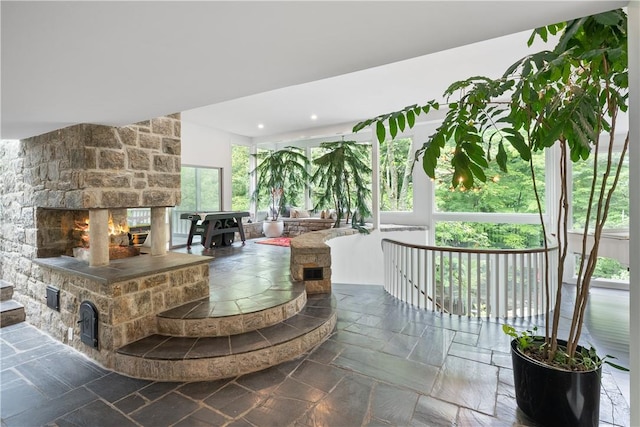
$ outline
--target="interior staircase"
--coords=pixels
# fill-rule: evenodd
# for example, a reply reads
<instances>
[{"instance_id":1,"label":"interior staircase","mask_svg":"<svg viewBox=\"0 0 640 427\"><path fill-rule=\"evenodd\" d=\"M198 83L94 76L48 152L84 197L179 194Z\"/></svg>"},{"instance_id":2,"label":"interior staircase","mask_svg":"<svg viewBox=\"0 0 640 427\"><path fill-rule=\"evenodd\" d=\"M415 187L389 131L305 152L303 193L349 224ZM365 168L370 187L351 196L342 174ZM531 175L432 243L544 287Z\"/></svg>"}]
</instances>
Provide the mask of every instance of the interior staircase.
<instances>
[{"instance_id":1,"label":"interior staircase","mask_svg":"<svg viewBox=\"0 0 640 427\"><path fill-rule=\"evenodd\" d=\"M158 381L204 381L231 377L261 370L295 358L308 351L325 340L333 331L336 321L336 303L331 294L318 294L307 297L303 283L290 282L290 289L279 289L285 297L266 307L258 303L262 296L258 295L251 299L256 303L253 308L238 310L237 305L226 301L214 301L208 298L186 304L161 313L157 317L157 333L127 345L117 350L115 360L115 370L129 376Z\"/></svg>"},{"instance_id":2,"label":"interior staircase","mask_svg":"<svg viewBox=\"0 0 640 427\"><path fill-rule=\"evenodd\" d=\"M14 300L13 297L14 286L10 283L4 280L0 279L0 327L4 327L25 321L25 313L24 306L20 303Z\"/></svg>"}]
</instances>

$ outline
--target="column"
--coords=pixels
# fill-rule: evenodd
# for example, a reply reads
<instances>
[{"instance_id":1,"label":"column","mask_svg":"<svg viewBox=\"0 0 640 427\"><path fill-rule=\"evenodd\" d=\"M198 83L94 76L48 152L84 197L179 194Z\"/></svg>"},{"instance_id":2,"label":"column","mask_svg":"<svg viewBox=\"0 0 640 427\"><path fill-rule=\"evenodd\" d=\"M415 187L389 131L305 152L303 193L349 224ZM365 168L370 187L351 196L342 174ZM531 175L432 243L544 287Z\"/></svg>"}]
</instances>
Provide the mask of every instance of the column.
<instances>
[{"instance_id":1,"label":"column","mask_svg":"<svg viewBox=\"0 0 640 427\"><path fill-rule=\"evenodd\" d=\"M91 209L89 212L89 239L90 243L89 254L89 264L91 267L104 266L109 264L109 241L108 218L109 214L107 209Z\"/></svg>"},{"instance_id":2,"label":"column","mask_svg":"<svg viewBox=\"0 0 640 427\"><path fill-rule=\"evenodd\" d=\"M166 229L166 207L151 207L151 227L150 231L151 243L151 255L156 256L165 255L167 251L166 244L167 240Z\"/></svg>"}]
</instances>

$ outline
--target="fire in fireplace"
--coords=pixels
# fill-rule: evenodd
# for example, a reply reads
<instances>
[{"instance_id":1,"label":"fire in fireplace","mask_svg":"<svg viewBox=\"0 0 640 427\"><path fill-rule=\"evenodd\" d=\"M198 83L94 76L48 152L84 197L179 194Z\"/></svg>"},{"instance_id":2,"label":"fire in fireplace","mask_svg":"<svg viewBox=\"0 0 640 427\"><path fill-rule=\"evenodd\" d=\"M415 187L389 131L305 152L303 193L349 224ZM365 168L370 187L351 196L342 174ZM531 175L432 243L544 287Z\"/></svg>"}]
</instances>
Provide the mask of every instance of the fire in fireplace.
<instances>
[{"instance_id":1,"label":"fire in fireplace","mask_svg":"<svg viewBox=\"0 0 640 427\"><path fill-rule=\"evenodd\" d=\"M109 247L109 259L111 260L140 255L140 251L139 247L134 247L127 221L126 210L116 210L118 213L118 220L114 222L113 212L109 213L108 225ZM84 261L89 261L90 251L90 221L88 217L80 221L75 222L74 234L79 234L81 245L73 248L73 256ZM123 214L118 211L125 211Z\"/></svg>"}]
</instances>

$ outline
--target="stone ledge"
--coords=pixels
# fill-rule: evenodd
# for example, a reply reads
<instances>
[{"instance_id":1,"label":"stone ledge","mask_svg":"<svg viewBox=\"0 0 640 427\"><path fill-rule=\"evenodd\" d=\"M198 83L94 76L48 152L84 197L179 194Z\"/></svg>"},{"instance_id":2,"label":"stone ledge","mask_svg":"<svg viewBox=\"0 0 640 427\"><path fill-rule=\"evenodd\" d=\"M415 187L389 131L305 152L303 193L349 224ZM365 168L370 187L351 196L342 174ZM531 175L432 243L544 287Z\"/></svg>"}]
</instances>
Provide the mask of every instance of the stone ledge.
<instances>
[{"instance_id":1,"label":"stone ledge","mask_svg":"<svg viewBox=\"0 0 640 427\"><path fill-rule=\"evenodd\" d=\"M291 250L290 261L290 265L291 277L293 281L304 281L307 291L308 294L325 293L331 293L331 255L330 248L325 242L333 238L360 233L356 229L344 227L345 228L334 228L306 233L292 239L290 245ZM304 280L304 272L305 268L322 269L322 279L316 280Z\"/></svg>"},{"instance_id":2,"label":"stone ledge","mask_svg":"<svg viewBox=\"0 0 640 427\"><path fill-rule=\"evenodd\" d=\"M46 258L37 258L33 260L35 264L68 274L74 275L107 285L118 282L175 270L181 268L208 263L212 260L209 257L170 252L161 256L143 255L115 260L106 266L96 267L90 267L89 264L72 257L65 256Z\"/></svg>"}]
</instances>

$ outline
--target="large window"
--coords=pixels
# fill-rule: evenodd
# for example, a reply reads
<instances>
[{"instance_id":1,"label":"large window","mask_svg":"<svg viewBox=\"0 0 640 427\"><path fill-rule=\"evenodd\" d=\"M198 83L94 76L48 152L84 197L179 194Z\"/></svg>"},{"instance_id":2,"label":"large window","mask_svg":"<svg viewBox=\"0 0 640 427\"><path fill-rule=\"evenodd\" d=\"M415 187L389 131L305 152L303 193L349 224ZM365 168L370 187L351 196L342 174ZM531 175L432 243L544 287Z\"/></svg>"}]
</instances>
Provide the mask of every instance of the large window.
<instances>
[{"instance_id":1,"label":"large window","mask_svg":"<svg viewBox=\"0 0 640 427\"><path fill-rule=\"evenodd\" d=\"M221 210L222 191L221 182L221 169L217 168L207 168L188 166L182 166L181 173L181 203L172 210L171 221L171 246L177 246L186 244L190 225L189 221L180 218L181 214L186 213L192 213L215 212Z\"/></svg>"},{"instance_id":2,"label":"large window","mask_svg":"<svg viewBox=\"0 0 640 427\"><path fill-rule=\"evenodd\" d=\"M488 223L464 221L439 221L436 225L436 245L443 246L488 249L521 249L543 247L542 226L534 224Z\"/></svg>"},{"instance_id":3,"label":"large window","mask_svg":"<svg viewBox=\"0 0 640 427\"><path fill-rule=\"evenodd\" d=\"M412 141L410 138L388 140L380 145L380 211L413 211L413 191L412 168L414 158L414 154L412 148Z\"/></svg>"},{"instance_id":4,"label":"large window","mask_svg":"<svg viewBox=\"0 0 640 427\"><path fill-rule=\"evenodd\" d=\"M537 206L531 176L529 164L518 157L513 148L506 150L509 152L510 160L507 166L507 174L500 170L495 161L486 172L487 182L477 182L474 188L470 189L453 188L451 181L452 173L444 167L448 165L446 158L441 161L442 167L438 169L438 177L435 182L436 194L435 200L437 212L481 212L504 213L538 213ZM536 181L543 211L545 204L545 157L543 152L534 153L534 169L536 173Z\"/></svg>"}]
</instances>

